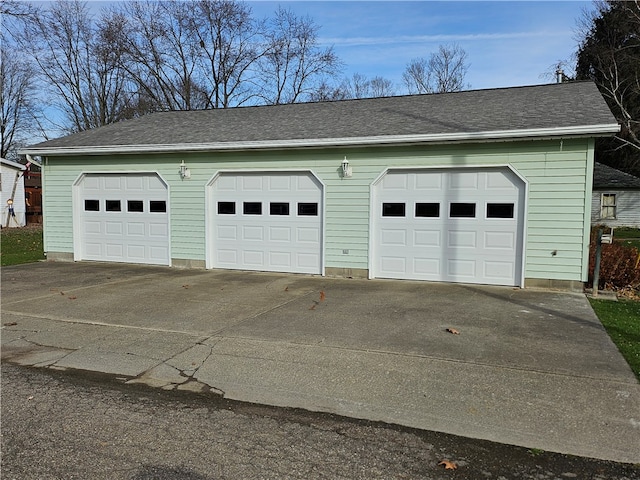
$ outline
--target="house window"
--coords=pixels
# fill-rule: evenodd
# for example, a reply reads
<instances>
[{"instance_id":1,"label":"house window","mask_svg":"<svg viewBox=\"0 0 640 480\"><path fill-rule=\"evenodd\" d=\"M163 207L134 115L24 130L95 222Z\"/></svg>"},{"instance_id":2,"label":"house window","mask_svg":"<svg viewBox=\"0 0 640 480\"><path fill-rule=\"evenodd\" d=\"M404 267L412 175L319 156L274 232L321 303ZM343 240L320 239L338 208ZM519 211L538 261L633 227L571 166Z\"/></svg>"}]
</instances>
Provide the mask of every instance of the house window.
<instances>
[{"instance_id":1,"label":"house window","mask_svg":"<svg viewBox=\"0 0 640 480\"><path fill-rule=\"evenodd\" d=\"M601 219L616 219L616 194L607 193L603 193L601 199Z\"/></svg>"}]
</instances>

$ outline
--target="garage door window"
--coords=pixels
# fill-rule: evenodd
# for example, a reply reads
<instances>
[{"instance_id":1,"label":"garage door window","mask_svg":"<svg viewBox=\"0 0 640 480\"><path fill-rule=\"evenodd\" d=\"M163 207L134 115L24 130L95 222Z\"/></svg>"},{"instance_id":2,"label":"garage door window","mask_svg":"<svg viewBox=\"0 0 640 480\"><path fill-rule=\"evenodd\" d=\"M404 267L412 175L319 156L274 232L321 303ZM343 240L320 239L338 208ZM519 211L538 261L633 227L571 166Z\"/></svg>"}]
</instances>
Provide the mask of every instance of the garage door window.
<instances>
[{"instance_id":1,"label":"garage door window","mask_svg":"<svg viewBox=\"0 0 640 480\"><path fill-rule=\"evenodd\" d=\"M260 202L244 202L243 205L243 214L248 215L261 215L262 213L262 203Z\"/></svg>"},{"instance_id":2,"label":"garage door window","mask_svg":"<svg viewBox=\"0 0 640 480\"><path fill-rule=\"evenodd\" d=\"M284 216L289 215L289 203L281 202L273 202L271 203L270 204L270 214L273 215L282 215Z\"/></svg>"},{"instance_id":3,"label":"garage door window","mask_svg":"<svg viewBox=\"0 0 640 480\"><path fill-rule=\"evenodd\" d=\"M487 203L487 218L514 218L514 203Z\"/></svg>"},{"instance_id":4,"label":"garage door window","mask_svg":"<svg viewBox=\"0 0 640 480\"><path fill-rule=\"evenodd\" d=\"M85 211L99 211L99 200L85 200L84 204L85 206Z\"/></svg>"},{"instance_id":5,"label":"garage door window","mask_svg":"<svg viewBox=\"0 0 640 480\"><path fill-rule=\"evenodd\" d=\"M106 200L106 211L109 212L120 212L121 210L121 201L119 200Z\"/></svg>"},{"instance_id":6,"label":"garage door window","mask_svg":"<svg viewBox=\"0 0 640 480\"><path fill-rule=\"evenodd\" d=\"M235 202L218 202L218 214L225 215L231 215L235 214Z\"/></svg>"},{"instance_id":7,"label":"garage door window","mask_svg":"<svg viewBox=\"0 0 640 480\"><path fill-rule=\"evenodd\" d=\"M450 203L450 218L475 218L476 214L476 203Z\"/></svg>"},{"instance_id":8,"label":"garage door window","mask_svg":"<svg viewBox=\"0 0 640 480\"><path fill-rule=\"evenodd\" d=\"M144 202L140 200L128 200L127 203L127 211L130 212L143 212L143 208Z\"/></svg>"},{"instance_id":9,"label":"garage door window","mask_svg":"<svg viewBox=\"0 0 640 480\"><path fill-rule=\"evenodd\" d=\"M317 216L318 214L318 204L316 203L298 203L298 215L301 216Z\"/></svg>"},{"instance_id":10,"label":"garage door window","mask_svg":"<svg viewBox=\"0 0 640 480\"><path fill-rule=\"evenodd\" d=\"M153 213L166 213L166 201L150 201L150 212Z\"/></svg>"},{"instance_id":11,"label":"garage door window","mask_svg":"<svg viewBox=\"0 0 640 480\"><path fill-rule=\"evenodd\" d=\"M405 203L382 203L382 217L405 217Z\"/></svg>"},{"instance_id":12,"label":"garage door window","mask_svg":"<svg viewBox=\"0 0 640 480\"><path fill-rule=\"evenodd\" d=\"M438 218L440 215L440 203L416 203L415 208L415 217L419 217Z\"/></svg>"}]
</instances>

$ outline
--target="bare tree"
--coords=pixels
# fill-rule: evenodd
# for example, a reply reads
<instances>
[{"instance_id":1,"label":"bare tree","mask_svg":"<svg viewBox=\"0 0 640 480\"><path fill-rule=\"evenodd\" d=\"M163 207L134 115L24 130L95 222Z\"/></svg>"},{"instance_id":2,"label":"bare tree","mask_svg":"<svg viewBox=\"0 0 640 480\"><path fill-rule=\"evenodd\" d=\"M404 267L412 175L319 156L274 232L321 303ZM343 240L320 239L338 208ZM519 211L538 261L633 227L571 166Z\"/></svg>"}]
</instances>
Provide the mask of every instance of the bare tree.
<instances>
[{"instance_id":1,"label":"bare tree","mask_svg":"<svg viewBox=\"0 0 640 480\"><path fill-rule=\"evenodd\" d=\"M394 95L395 93L392 82L389 80L379 76L369 79L365 75L358 73L354 73L351 78L345 79L341 87L346 93L347 98L366 98L390 96Z\"/></svg>"},{"instance_id":2,"label":"bare tree","mask_svg":"<svg viewBox=\"0 0 640 480\"><path fill-rule=\"evenodd\" d=\"M408 64L403 75L403 81L410 93L443 93L460 91L470 86L464 82L468 69L467 54L458 44L452 45L440 45L437 53L432 53L428 61L423 58L414 59Z\"/></svg>"},{"instance_id":3,"label":"bare tree","mask_svg":"<svg viewBox=\"0 0 640 480\"><path fill-rule=\"evenodd\" d=\"M290 10L279 8L276 12L267 36L268 42L268 52L264 55L260 66L261 90L261 98L268 104L292 103L311 98L316 98L326 86L326 79L336 77L342 67L341 63L331 47L322 48L318 45L317 34L319 27L308 17L299 18Z\"/></svg>"},{"instance_id":4,"label":"bare tree","mask_svg":"<svg viewBox=\"0 0 640 480\"><path fill-rule=\"evenodd\" d=\"M0 44L0 157L13 159L16 155L16 150L27 138L35 115L34 106L34 99L36 91L33 70L31 65L18 56L9 54L6 44L3 40Z\"/></svg>"},{"instance_id":5,"label":"bare tree","mask_svg":"<svg viewBox=\"0 0 640 480\"><path fill-rule=\"evenodd\" d=\"M38 68L38 74L49 92L52 104L59 108L64 117L60 126L64 131L71 132L84 130L114 122L122 118L128 101L125 77L119 69L119 62L109 46L103 44L104 38L97 29L86 5L74 0L58 0L47 9L25 19L22 30L17 37L23 52L30 52L30 58Z\"/></svg>"},{"instance_id":6,"label":"bare tree","mask_svg":"<svg viewBox=\"0 0 640 480\"><path fill-rule=\"evenodd\" d=\"M197 74L200 49L193 34L193 3L170 0L159 2L148 0L141 1L133 0L113 5L108 14L108 21L116 50L121 52L120 65L136 86L136 103L154 111L161 110L188 110L206 107L207 100Z\"/></svg>"},{"instance_id":7,"label":"bare tree","mask_svg":"<svg viewBox=\"0 0 640 480\"><path fill-rule=\"evenodd\" d=\"M640 0L623 2L599 0L594 3L595 9L585 13L579 26L578 35L582 37L577 54L576 74L578 79L590 79L595 82L621 126L621 132L612 139L602 139L596 143L596 153L600 161L640 176Z\"/></svg>"},{"instance_id":8,"label":"bare tree","mask_svg":"<svg viewBox=\"0 0 640 480\"><path fill-rule=\"evenodd\" d=\"M199 0L196 5L196 14L194 18L196 41L200 48L202 73L207 85L207 108L224 108L245 104L255 95L255 70L258 60L265 54L264 23L256 21L251 17L251 9L244 4L229 0Z\"/></svg>"}]
</instances>

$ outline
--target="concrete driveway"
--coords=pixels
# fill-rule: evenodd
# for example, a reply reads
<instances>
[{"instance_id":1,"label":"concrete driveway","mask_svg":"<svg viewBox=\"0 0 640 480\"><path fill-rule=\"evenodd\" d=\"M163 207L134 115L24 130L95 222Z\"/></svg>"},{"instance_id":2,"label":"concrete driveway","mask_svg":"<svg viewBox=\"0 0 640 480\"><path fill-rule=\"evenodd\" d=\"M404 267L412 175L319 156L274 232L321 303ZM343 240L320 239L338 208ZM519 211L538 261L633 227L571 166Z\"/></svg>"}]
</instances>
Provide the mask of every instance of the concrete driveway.
<instances>
[{"instance_id":1,"label":"concrete driveway","mask_svg":"<svg viewBox=\"0 0 640 480\"><path fill-rule=\"evenodd\" d=\"M322 411L558 452L632 463L640 463L640 385L605 332L583 295L509 288L420 282L337 279L282 274L189 270L114 264L48 262L2 269L2 361L53 368L90 370L112 374L129 382L142 382L156 387L215 392L236 400Z\"/></svg>"}]
</instances>

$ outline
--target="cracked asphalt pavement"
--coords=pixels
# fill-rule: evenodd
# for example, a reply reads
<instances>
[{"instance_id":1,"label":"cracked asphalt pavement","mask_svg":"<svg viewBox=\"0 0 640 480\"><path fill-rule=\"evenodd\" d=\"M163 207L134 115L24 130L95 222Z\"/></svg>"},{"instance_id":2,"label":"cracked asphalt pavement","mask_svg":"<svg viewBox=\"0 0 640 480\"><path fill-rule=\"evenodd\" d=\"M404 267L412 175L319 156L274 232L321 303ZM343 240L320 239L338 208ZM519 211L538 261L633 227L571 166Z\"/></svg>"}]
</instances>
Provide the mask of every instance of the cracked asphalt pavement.
<instances>
[{"instance_id":1,"label":"cracked asphalt pavement","mask_svg":"<svg viewBox=\"0 0 640 480\"><path fill-rule=\"evenodd\" d=\"M640 467L550 453L443 434L296 410L259 406L225 400L213 395L126 386L111 376L46 370L2 364L2 478L10 480L89 479L129 480L282 479L492 479L563 480L574 478L600 480L635 480L640 478ZM446 470L440 463L444 458L456 464L456 470Z\"/></svg>"}]
</instances>

